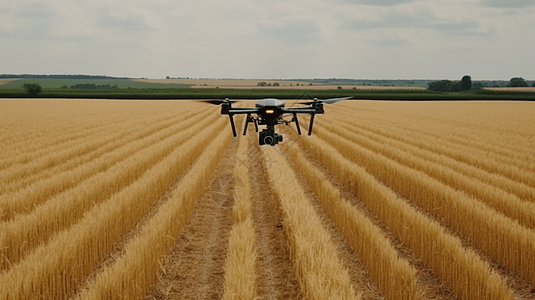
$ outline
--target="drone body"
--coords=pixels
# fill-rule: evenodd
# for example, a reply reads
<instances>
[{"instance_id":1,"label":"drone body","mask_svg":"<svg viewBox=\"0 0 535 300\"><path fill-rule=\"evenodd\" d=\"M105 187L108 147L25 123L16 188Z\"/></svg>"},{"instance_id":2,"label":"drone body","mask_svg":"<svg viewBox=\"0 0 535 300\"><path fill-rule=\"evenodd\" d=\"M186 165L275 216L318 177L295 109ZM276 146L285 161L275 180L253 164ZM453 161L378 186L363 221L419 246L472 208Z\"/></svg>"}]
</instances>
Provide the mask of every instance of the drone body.
<instances>
[{"instance_id":1,"label":"drone body","mask_svg":"<svg viewBox=\"0 0 535 300\"><path fill-rule=\"evenodd\" d=\"M237 137L233 116L236 114L247 114L243 135L246 135L248 124L255 123L256 132L258 132L258 125L266 125L266 128L261 131L259 135L259 145L269 145L274 146L283 140L283 136L275 133L275 126L279 124L288 124L294 122L296 123L297 131L301 135L297 114L308 114L311 116L308 135L311 135L315 114L324 114L323 103L331 104L343 100L349 99L352 97L337 98L322 100L315 99L311 101L299 104L305 104L306 106L299 107L285 108L286 103L280 100L272 98L265 99L260 101L255 104L255 108L244 108L232 107L231 100L227 99L223 100L213 100L205 101L217 105L221 105L221 114L229 115L231 125L234 137ZM292 120L286 120L282 117L292 115Z\"/></svg>"}]
</instances>

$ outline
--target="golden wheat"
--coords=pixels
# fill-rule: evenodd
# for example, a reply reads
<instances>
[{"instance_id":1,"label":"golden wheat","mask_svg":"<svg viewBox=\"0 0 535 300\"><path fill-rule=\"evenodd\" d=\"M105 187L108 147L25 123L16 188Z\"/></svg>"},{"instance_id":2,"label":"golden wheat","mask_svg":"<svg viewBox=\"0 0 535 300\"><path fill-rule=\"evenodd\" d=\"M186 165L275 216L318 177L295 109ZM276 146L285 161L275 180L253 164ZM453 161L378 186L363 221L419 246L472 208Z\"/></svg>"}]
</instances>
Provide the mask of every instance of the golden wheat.
<instances>
[{"instance_id":1,"label":"golden wheat","mask_svg":"<svg viewBox=\"0 0 535 300\"><path fill-rule=\"evenodd\" d=\"M63 299L79 284L80 280L94 268L95 264L112 250L114 244L146 213L149 208L163 193L181 171L191 164L210 140L227 124L223 118L214 123L213 127L199 135L192 142L185 144L186 149L175 151L169 156L155 165L133 184L114 195L107 201L94 207L91 211L85 214L83 219L68 229L58 233L47 243L26 256L24 260L7 271L0 275L0 286L17 286L21 289L0 290L0 298L33 298L38 297Z\"/></svg>"},{"instance_id":2,"label":"golden wheat","mask_svg":"<svg viewBox=\"0 0 535 300\"><path fill-rule=\"evenodd\" d=\"M343 267L330 237L324 228L322 222L306 198L305 194L290 167L282 156L280 159L268 169L269 177L277 195L280 206L284 216L284 228L287 235L295 262L296 273L303 289L305 296L311 299L361 299L361 293L356 294L350 282L348 271ZM270 148L263 148L263 154L272 157L276 157L276 152Z\"/></svg>"},{"instance_id":3,"label":"golden wheat","mask_svg":"<svg viewBox=\"0 0 535 300\"><path fill-rule=\"evenodd\" d=\"M417 271L404 260L400 258L398 254L384 234L366 217L348 202L340 196L340 191L332 185L322 173L308 162L297 147L289 148L289 153L300 172L307 179L308 183L322 202L332 220L367 268L371 275L379 285L387 299L417 299L415 277Z\"/></svg>"},{"instance_id":4,"label":"golden wheat","mask_svg":"<svg viewBox=\"0 0 535 300\"><path fill-rule=\"evenodd\" d=\"M455 291L456 295L463 299L513 299L512 293L507 289L506 285L498 274L492 271L487 263L481 260L477 254L462 247L461 242L445 232L439 224L427 218L401 199L391 190L382 184L361 167L343 157L337 149L327 144L317 137L313 136L305 139L299 139L299 142L307 152L326 165L341 182L352 191L358 194L359 198L378 216L382 219L397 236L432 269L436 275Z\"/></svg>"},{"instance_id":5,"label":"golden wheat","mask_svg":"<svg viewBox=\"0 0 535 300\"><path fill-rule=\"evenodd\" d=\"M160 258L168 254L175 242L176 238L188 220L195 206L196 200L205 192L205 188L210 182L216 166L231 138L230 134L226 132L213 139L193 166L187 175L172 192L169 200L162 205L156 213L141 230L140 234L126 246L124 254L110 266L104 269L89 287L80 295L80 299L110 299L119 295L123 299L129 299L142 298L149 287L153 284L161 264Z\"/></svg>"},{"instance_id":6,"label":"golden wheat","mask_svg":"<svg viewBox=\"0 0 535 300\"><path fill-rule=\"evenodd\" d=\"M234 174L243 181L243 187L236 187L244 190L240 191L235 190L235 198L236 202L233 209L233 226L230 235L228 247L228 252L225 265L225 282L223 300L235 299L252 300L256 298L256 280L257 276L256 267L256 261L257 255L254 247L255 241L255 230L253 226L251 211L251 186L248 166L251 162L246 154L248 147L252 146L246 138L240 138L237 153L237 162L234 168Z\"/></svg>"}]
</instances>

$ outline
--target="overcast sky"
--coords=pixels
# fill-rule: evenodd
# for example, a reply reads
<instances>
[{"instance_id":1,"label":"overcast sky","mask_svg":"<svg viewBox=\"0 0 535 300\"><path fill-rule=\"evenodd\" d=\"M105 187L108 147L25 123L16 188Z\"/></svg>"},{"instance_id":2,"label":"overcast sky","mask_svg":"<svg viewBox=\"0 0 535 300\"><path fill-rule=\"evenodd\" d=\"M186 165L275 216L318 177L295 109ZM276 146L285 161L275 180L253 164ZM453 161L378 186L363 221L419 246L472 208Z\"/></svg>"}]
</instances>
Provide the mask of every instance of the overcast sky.
<instances>
[{"instance_id":1,"label":"overcast sky","mask_svg":"<svg viewBox=\"0 0 535 300\"><path fill-rule=\"evenodd\" d=\"M522 78L535 80L535 0L334 0L283 1L237 0L196 0L192 1L170 0L0 0L0 74L88 74L152 78L177 77L240 78L326 78L415 79L459 79L464 75L471 75L473 80Z\"/></svg>"}]
</instances>

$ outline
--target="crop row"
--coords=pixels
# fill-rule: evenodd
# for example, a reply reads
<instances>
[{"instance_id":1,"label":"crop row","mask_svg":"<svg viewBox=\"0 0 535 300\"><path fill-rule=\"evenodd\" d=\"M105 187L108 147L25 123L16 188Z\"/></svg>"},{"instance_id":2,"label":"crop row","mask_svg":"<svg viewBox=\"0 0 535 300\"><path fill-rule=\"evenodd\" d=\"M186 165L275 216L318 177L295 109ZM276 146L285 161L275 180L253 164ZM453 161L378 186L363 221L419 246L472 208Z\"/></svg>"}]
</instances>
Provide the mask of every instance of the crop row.
<instances>
[{"instance_id":1,"label":"crop row","mask_svg":"<svg viewBox=\"0 0 535 300\"><path fill-rule=\"evenodd\" d=\"M535 198L535 188L507 177L498 173L491 173L477 165L467 163L464 159L447 155L442 149L449 152L454 150L456 146L441 146L431 143L425 143L425 137L419 136L414 136L409 132L402 132L393 128L389 129L362 121L357 123L349 119L344 119L346 122L337 122L338 126L343 129L352 132L354 137L358 137L362 140L366 139L373 141L377 144L382 144L389 145L396 149L408 153L425 160L429 163L441 165L470 178L500 189L508 193L513 194L525 201L533 201ZM470 155L475 149L464 153L464 155ZM464 152L458 152L460 155Z\"/></svg>"},{"instance_id":2,"label":"crop row","mask_svg":"<svg viewBox=\"0 0 535 300\"><path fill-rule=\"evenodd\" d=\"M469 239L481 250L508 267L530 283L535 284L535 270L525 267L534 263L535 253L535 233L523 227L514 220L508 218L497 212L465 193L457 190L431 177L420 171L406 167L401 164L386 157L364 148L341 137L323 130L318 125L317 135L330 143L336 144L341 153L346 157L364 166L366 170L393 188L402 195L421 206L438 218L442 219L465 237Z\"/></svg>"},{"instance_id":3,"label":"crop row","mask_svg":"<svg viewBox=\"0 0 535 300\"><path fill-rule=\"evenodd\" d=\"M349 160L342 155L353 151L337 144L336 147L325 143L319 136L316 131L314 136L299 140L300 145L317 160L323 164L351 191L376 215L416 254L432 269L434 273L462 299L513 299L512 293L507 289L506 285L498 274L490 270L489 264L481 260L476 253L463 247L461 241L447 233L441 225L427 217L413 208L388 187L383 184L365 169L359 165L362 160L354 161Z\"/></svg>"},{"instance_id":4,"label":"crop row","mask_svg":"<svg viewBox=\"0 0 535 300\"><path fill-rule=\"evenodd\" d=\"M166 157L153 165L138 179L116 193L106 200L95 205L83 215L82 219L55 234L49 241L30 252L18 264L14 264L0 276L0 285L16 287L12 289L0 291L0 298L52 298L61 299L66 297L79 283L112 248L123 235L146 213L148 209L162 194L175 179L180 174L189 168L209 142L214 139L224 126L226 120L220 119L199 132L194 128L189 129L192 134L196 134L196 138L189 140L180 147L176 148ZM74 213L78 210L75 206L66 211ZM26 239L28 241L36 237L36 232ZM61 225L63 219L57 219L57 224ZM101 180L106 181L107 176L101 176ZM31 225L35 220L25 223Z\"/></svg>"},{"instance_id":5,"label":"crop row","mask_svg":"<svg viewBox=\"0 0 535 300\"><path fill-rule=\"evenodd\" d=\"M110 266L106 268L90 283L89 287L80 294L80 299L112 299L119 295L124 299L142 298L147 290L154 282L157 272L161 266L161 257L168 255L178 235L190 217L197 199L205 192L205 187L209 184L216 166L231 138L230 133L221 133L214 139L204 140L204 150L186 175L172 192L169 198L158 210L142 229L140 233L125 247L124 254Z\"/></svg>"},{"instance_id":6,"label":"crop row","mask_svg":"<svg viewBox=\"0 0 535 300\"><path fill-rule=\"evenodd\" d=\"M250 177L246 162L252 163L246 155L246 150L250 145L250 139L240 138L237 153L237 161L242 162L235 165L234 170L234 175L242 180L244 186L234 186L234 193L235 203L233 209L233 224L230 235L228 245L228 252L225 265L225 283L223 299L228 300L233 299L254 300L257 295L256 290L257 270L256 272L257 256L255 248L255 232L251 210L251 200L252 195Z\"/></svg>"},{"instance_id":7,"label":"crop row","mask_svg":"<svg viewBox=\"0 0 535 300\"><path fill-rule=\"evenodd\" d=\"M342 264L332 240L324 225L307 198L295 175L291 170L290 165L283 159L268 168L268 175L273 186L280 209L284 217L284 229L288 238L289 245L295 265L296 273L304 294L308 299L360 299L362 294L352 288L348 271ZM263 148L264 156L276 157L275 149Z\"/></svg>"}]
</instances>

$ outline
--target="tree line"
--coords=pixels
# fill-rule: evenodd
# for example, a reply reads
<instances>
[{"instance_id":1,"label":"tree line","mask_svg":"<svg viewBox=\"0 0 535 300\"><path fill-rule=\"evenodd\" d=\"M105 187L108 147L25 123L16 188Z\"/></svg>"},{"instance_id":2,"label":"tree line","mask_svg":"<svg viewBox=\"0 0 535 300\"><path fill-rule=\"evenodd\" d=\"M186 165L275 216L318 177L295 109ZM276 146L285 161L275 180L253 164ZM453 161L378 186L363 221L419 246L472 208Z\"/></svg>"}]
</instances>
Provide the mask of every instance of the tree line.
<instances>
[{"instance_id":1,"label":"tree line","mask_svg":"<svg viewBox=\"0 0 535 300\"><path fill-rule=\"evenodd\" d=\"M70 86L70 88L75 89L117 89L118 87L118 85L114 85L112 86L109 84L104 85L88 84L77 84ZM66 88L66 86L62 87L65 88Z\"/></svg>"},{"instance_id":2,"label":"tree line","mask_svg":"<svg viewBox=\"0 0 535 300\"><path fill-rule=\"evenodd\" d=\"M20 78L27 79L131 79L127 77L116 77L101 75L95 75L67 74L49 75L43 74L45 75L37 74L0 74L0 79Z\"/></svg>"},{"instance_id":3,"label":"tree line","mask_svg":"<svg viewBox=\"0 0 535 300\"><path fill-rule=\"evenodd\" d=\"M456 92L469 91L473 89L481 89L484 87L488 87L484 84L479 82L473 83L471 78L468 74L462 77L461 81L456 81L444 80L434 81L428 84L428 90L436 92ZM520 77L512 77L506 87L529 87L528 82L524 79ZM535 87L535 82L533 82L532 87Z\"/></svg>"}]
</instances>

